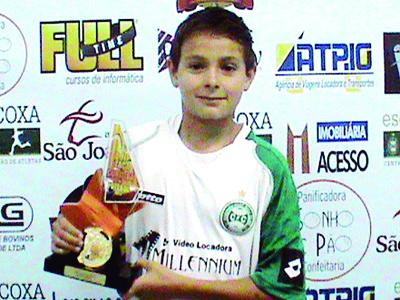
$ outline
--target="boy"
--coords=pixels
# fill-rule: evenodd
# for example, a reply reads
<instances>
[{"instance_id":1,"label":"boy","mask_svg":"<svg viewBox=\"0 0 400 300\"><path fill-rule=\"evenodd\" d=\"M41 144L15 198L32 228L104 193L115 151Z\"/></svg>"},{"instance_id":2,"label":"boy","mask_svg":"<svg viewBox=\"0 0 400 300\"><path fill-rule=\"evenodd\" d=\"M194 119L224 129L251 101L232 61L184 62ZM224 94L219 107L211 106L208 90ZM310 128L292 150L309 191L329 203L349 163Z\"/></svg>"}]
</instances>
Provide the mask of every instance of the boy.
<instances>
[{"instance_id":1,"label":"boy","mask_svg":"<svg viewBox=\"0 0 400 300\"><path fill-rule=\"evenodd\" d=\"M305 299L303 264L303 247L300 234L299 210L296 191L290 172L283 157L270 145L254 135L251 130L233 121L233 115L244 91L249 88L256 73L256 61L252 46L250 31L240 18L233 13L219 8L209 8L192 14L179 26L175 35L168 64L172 84L180 89L182 100L182 116L156 126L132 130L133 151L144 185L143 189L164 196L164 206L146 204L144 208L127 218L125 226L129 257L134 261L139 255L148 259L140 259L136 264L147 272L133 283L125 298L136 296L145 299ZM63 216L59 216L53 227L52 250L57 253L79 252L82 244L82 233L75 229ZM151 233L156 233L157 240L140 245Z\"/></svg>"}]
</instances>

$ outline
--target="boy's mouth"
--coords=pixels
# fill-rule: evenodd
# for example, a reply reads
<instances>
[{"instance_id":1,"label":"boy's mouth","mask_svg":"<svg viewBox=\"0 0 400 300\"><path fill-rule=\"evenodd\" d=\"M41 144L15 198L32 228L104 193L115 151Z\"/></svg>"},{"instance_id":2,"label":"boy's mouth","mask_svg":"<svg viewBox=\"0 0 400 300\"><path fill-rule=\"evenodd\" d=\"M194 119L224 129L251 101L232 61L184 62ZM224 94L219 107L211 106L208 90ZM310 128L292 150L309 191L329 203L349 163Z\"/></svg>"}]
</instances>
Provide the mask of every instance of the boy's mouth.
<instances>
[{"instance_id":1,"label":"boy's mouth","mask_svg":"<svg viewBox=\"0 0 400 300\"><path fill-rule=\"evenodd\" d=\"M219 97L203 96L195 96L198 98L202 100L209 101L218 101L225 100L228 98L224 97Z\"/></svg>"}]
</instances>

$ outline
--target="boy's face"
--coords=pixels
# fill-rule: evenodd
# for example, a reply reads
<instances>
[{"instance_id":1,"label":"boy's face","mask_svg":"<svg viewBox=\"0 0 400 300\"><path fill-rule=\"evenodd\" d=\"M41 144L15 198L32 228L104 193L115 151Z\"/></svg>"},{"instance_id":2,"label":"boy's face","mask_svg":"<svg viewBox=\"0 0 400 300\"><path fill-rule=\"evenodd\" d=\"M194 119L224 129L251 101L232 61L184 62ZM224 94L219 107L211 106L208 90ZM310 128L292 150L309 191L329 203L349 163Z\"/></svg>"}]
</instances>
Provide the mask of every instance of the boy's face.
<instances>
[{"instance_id":1,"label":"boy's face","mask_svg":"<svg viewBox=\"0 0 400 300\"><path fill-rule=\"evenodd\" d=\"M242 45L237 42L228 38L208 33L200 33L186 39L182 45L180 63L175 70L170 60L169 67L174 86L179 87L182 97L183 113L185 117L215 120L232 119L235 110L240 100L242 93L249 88L255 73L255 70L246 71Z\"/></svg>"}]
</instances>

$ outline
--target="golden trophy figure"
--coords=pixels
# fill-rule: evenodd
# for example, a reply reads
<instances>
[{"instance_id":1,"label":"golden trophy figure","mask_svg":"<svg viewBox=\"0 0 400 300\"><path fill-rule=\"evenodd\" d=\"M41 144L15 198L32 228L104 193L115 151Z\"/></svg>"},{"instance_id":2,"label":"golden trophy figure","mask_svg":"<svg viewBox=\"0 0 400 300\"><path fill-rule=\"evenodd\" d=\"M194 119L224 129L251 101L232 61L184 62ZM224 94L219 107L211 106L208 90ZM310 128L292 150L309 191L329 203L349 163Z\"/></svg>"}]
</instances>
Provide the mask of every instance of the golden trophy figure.
<instances>
[{"instance_id":1,"label":"golden trophy figure","mask_svg":"<svg viewBox=\"0 0 400 300\"><path fill-rule=\"evenodd\" d=\"M80 253L63 255L53 254L45 259L44 270L50 272L69 277L117 289L121 293L125 292L131 285L134 279L140 275L140 270L133 269L125 260L125 244L123 232L124 221L130 215L142 208L145 204L136 200L140 187L139 177L130 153L128 143L121 124L115 123L112 130L109 148L109 154L107 158L106 173L100 169L95 172L78 202L62 204L60 210L67 220L84 233L84 244Z\"/></svg>"}]
</instances>

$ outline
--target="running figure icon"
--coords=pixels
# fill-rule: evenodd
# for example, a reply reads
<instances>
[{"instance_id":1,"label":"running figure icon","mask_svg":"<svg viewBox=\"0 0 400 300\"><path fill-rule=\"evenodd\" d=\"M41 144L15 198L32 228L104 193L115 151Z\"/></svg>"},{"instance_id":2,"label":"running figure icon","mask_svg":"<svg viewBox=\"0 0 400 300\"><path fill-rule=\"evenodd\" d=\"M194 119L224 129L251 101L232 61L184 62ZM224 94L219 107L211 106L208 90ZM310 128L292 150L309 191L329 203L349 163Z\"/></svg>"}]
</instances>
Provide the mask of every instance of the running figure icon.
<instances>
[{"instance_id":1,"label":"running figure icon","mask_svg":"<svg viewBox=\"0 0 400 300\"><path fill-rule=\"evenodd\" d=\"M14 141L11 148L10 155L14 155L15 147L23 148L30 147L31 147L31 143L28 141L25 142L21 141L21 137L24 133L24 131L23 130L19 130L15 128L14 129L14 133L12 137L12 138Z\"/></svg>"}]
</instances>

